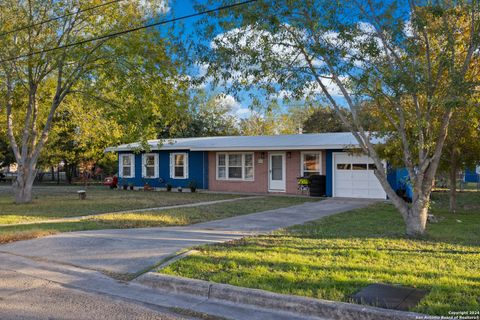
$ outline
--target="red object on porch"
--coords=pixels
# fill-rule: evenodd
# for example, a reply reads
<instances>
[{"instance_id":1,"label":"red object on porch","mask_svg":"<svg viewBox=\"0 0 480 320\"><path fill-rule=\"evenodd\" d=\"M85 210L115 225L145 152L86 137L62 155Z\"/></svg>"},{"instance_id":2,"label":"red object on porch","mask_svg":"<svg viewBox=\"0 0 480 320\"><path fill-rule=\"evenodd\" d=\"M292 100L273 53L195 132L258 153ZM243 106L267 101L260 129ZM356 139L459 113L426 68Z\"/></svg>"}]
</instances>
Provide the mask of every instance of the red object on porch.
<instances>
[{"instance_id":1,"label":"red object on porch","mask_svg":"<svg viewBox=\"0 0 480 320\"><path fill-rule=\"evenodd\" d=\"M112 177L106 177L104 180L103 184L104 186L108 186L112 189L117 188L118 184L118 177L114 176Z\"/></svg>"}]
</instances>

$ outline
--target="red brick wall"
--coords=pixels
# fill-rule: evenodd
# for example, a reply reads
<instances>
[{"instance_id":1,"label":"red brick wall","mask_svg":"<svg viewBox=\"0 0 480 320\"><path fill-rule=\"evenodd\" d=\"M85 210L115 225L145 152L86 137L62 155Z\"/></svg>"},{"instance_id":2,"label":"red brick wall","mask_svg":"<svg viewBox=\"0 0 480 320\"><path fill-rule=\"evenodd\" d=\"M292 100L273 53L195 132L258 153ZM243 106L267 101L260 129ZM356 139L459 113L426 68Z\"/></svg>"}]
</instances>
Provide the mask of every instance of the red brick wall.
<instances>
[{"instance_id":1,"label":"red brick wall","mask_svg":"<svg viewBox=\"0 0 480 320\"><path fill-rule=\"evenodd\" d=\"M257 193L268 193L268 152L264 152L264 156L263 163L259 163L262 152L254 152L254 181L242 181L220 180L216 180L216 152L209 152L209 190L214 191ZM300 169L301 151L286 151L286 193L291 194L301 194L298 190L297 177L300 177ZM325 152L322 152L322 168L324 174L325 172Z\"/></svg>"},{"instance_id":2,"label":"red brick wall","mask_svg":"<svg viewBox=\"0 0 480 320\"><path fill-rule=\"evenodd\" d=\"M286 153L286 193L291 194L295 194L299 193L297 189L298 189L298 183L297 179L300 175L300 169L301 151L289 151ZM289 158L289 152L291 153Z\"/></svg>"},{"instance_id":3,"label":"red brick wall","mask_svg":"<svg viewBox=\"0 0 480 320\"><path fill-rule=\"evenodd\" d=\"M209 157L208 161L209 167L209 190L214 191L237 192L241 192L264 193L268 192L268 162L267 153L265 153L265 159L263 160L263 164L259 164L261 152L254 152L254 181L243 181L221 180L216 180L216 152L209 152Z\"/></svg>"}]
</instances>

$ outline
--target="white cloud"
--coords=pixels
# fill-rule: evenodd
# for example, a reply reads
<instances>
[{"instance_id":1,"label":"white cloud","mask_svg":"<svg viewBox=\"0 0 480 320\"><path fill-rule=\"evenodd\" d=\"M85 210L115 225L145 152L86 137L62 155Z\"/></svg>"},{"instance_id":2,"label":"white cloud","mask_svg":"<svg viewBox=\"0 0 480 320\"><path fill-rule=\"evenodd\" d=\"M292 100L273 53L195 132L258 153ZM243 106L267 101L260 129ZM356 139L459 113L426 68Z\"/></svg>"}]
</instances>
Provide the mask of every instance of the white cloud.
<instances>
[{"instance_id":1,"label":"white cloud","mask_svg":"<svg viewBox=\"0 0 480 320\"><path fill-rule=\"evenodd\" d=\"M227 94L223 94L218 96L217 95L216 102L221 107L223 107L229 110L231 114L239 118L243 118L247 117L251 114L251 110L247 107L244 106L231 95Z\"/></svg>"},{"instance_id":2,"label":"white cloud","mask_svg":"<svg viewBox=\"0 0 480 320\"><path fill-rule=\"evenodd\" d=\"M294 95L292 91L283 89L276 92L274 93L269 96L270 99L280 99L278 100L290 99L294 97Z\"/></svg>"},{"instance_id":3,"label":"white cloud","mask_svg":"<svg viewBox=\"0 0 480 320\"><path fill-rule=\"evenodd\" d=\"M139 5L140 7L143 11L145 16L148 17L154 17L168 13L172 9L170 8L168 0L139 0Z\"/></svg>"},{"instance_id":4,"label":"white cloud","mask_svg":"<svg viewBox=\"0 0 480 320\"><path fill-rule=\"evenodd\" d=\"M328 79L331 75L327 76L326 75L326 79L322 79L322 83L324 84L326 88L328 93L333 96L338 97L340 96L343 97L343 95L340 89L336 83L333 79ZM306 84L304 92L305 96L314 94L318 94L322 95L324 93L323 92L319 84L315 81L310 82ZM349 93L347 83L349 78L347 77L339 77L339 79L343 85L343 86L347 87L346 88Z\"/></svg>"},{"instance_id":5,"label":"white cloud","mask_svg":"<svg viewBox=\"0 0 480 320\"><path fill-rule=\"evenodd\" d=\"M231 57L233 63L240 62L243 66L245 72L231 71L231 78L226 81L227 85L235 81L244 84L251 84L255 77L251 75L244 76L250 72L255 73L261 72L260 65L253 63L247 58L243 59L249 55L243 56L241 51L255 51L258 61L276 59L274 60L284 62L285 66L292 67L302 67L306 65L306 61L302 57L298 48L296 48L290 34L285 29L290 27L285 23L284 28L277 33L273 34L267 31L257 29L252 26L248 26L241 28L235 28L218 35L211 41L210 45L212 49L226 48L227 49L237 49L239 53ZM260 82L264 81L270 83L276 83L275 76L266 75L263 79L256 74L256 80ZM315 66L320 66L324 63L318 59L313 60ZM296 31L301 38L304 32Z\"/></svg>"}]
</instances>

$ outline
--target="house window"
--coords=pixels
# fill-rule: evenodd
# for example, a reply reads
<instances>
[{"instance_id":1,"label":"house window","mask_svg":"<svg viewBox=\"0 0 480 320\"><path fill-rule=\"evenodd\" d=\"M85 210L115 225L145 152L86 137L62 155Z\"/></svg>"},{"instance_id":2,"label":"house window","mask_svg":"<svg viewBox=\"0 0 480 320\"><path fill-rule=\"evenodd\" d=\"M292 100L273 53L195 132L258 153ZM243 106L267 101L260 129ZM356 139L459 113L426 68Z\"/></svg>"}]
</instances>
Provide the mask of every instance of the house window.
<instances>
[{"instance_id":1,"label":"house window","mask_svg":"<svg viewBox=\"0 0 480 320\"><path fill-rule=\"evenodd\" d=\"M228 178L231 179L242 179L242 159L243 155L241 154L232 154L228 155Z\"/></svg>"},{"instance_id":2,"label":"house window","mask_svg":"<svg viewBox=\"0 0 480 320\"><path fill-rule=\"evenodd\" d=\"M133 178L134 176L134 155L132 154L121 154L120 157L120 161L119 176L123 178Z\"/></svg>"},{"instance_id":3,"label":"house window","mask_svg":"<svg viewBox=\"0 0 480 320\"><path fill-rule=\"evenodd\" d=\"M152 153L148 154L144 154L143 156L143 160L142 177L147 178L158 178L158 166L159 168L158 161L158 154L156 153Z\"/></svg>"},{"instance_id":4,"label":"house window","mask_svg":"<svg viewBox=\"0 0 480 320\"><path fill-rule=\"evenodd\" d=\"M367 170L367 164L365 163L353 163L352 165L352 169L355 170Z\"/></svg>"},{"instance_id":5,"label":"house window","mask_svg":"<svg viewBox=\"0 0 480 320\"><path fill-rule=\"evenodd\" d=\"M217 180L254 180L254 158L253 153L217 153Z\"/></svg>"},{"instance_id":6,"label":"house window","mask_svg":"<svg viewBox=\"0 0 480 320\"><path fill-rule=\"evenodd\" d=\"M318 152L314 153L308 152L304 152L306 153L302 153L301 170L301 175L304 177L308 177L314 175L319 175L321 172L321 153Z\"/></svg>"},{"instance_id":7,"label":"house window","mask_svg":"<svg viewBox=\"0 0 480 320\"><path fill-rule=\"evenodd\" d=\"M170 176L171 178L180 179L184 179L188 178L188 154L186 153L171 153L170 156Z\"/></svg>"},{"instance_id":8,"label":"house window","mask_svg":"<svg viewBox=\"0 0 480 320\"><path fill-rule=\"evenodd\" d=\"M226 179L226 174L227 170L226 161L227 155L225 154L218 154L217 163L217 179Z\"/></svg>"},{"instance_id":9,"label":"house window","mask_svg":"<svg viewBox=\"0 0 480 320\"><path fill-rule=\"evenodd\" d=\"M244 174L244 179L247 180L253 180L254 173L253 162L253 154L251 153L247 154L244 154L244 168L243 166Z\"/></svg>"}]
</instances>

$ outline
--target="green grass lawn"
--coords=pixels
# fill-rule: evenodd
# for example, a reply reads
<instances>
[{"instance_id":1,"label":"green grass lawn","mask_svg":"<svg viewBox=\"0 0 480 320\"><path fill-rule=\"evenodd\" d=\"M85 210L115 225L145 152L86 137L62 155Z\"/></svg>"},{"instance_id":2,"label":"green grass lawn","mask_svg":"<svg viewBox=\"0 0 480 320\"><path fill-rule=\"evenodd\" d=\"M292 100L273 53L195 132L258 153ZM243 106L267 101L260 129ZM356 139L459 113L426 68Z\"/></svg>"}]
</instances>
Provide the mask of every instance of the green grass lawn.
<instances>
[{"instance_id":1,"label":"green grass lawn","mask_svg":"<svg viewBox=\"0 0 480 320\"><path fill-rule=\"evenodd\" d=\"M300 204L309 201L319 200L299 197L267 196L262 198L248 198L232 202L228 202L196 207L190 207L164 210L160 211L150 211L138 213L129 213L109 214L97 217L91 217L76 221L49 223L43 223L24 225L0 227L0 244L15 241L48 235L60 232L103 229L122 228L156 227L165 226L178 226L224 218L245 214L257 212Z\"/></svg>"},{"instance_id":2,"label":"green grass lawn","mask_svg":"<svg viewBox=\"0 0 480 320\"><path fill-rule=\"evenodd\" d=\"M399 215L390 204L377 204L371 207L332 216L310 223L294 227L269 235L248 238L224 244L201 246L199 252L189 256L160 271L164 273L277 292L332 300L349 302L352 294L368 284L379 283L397 284L427 289L429 293L413 311L438 315L447 315L449 311L480 310L480 193L459 193L459 213L452 215L446 210L448 203L447 194L433 194L433 213L442 220L438 223L429 225L427 235L422 239L409 239L404 236L404 225Z\"/></svg>"},{"instance_id":3,"label":"green grass lawn","mask_svg":"<svg viewBox=\"0 0 480 320\"><path fill-rule=\"evenodd\" d=\"M176 205L241 197L236 195L205 193L149 192L137 191L111 190L105 187L97 186L87 187L87 200L79 200L77 191L84 188L77 186L46 186L34 188L34 200L29 204L18 205L14 203L11 187L4 186L0 188L0 224L10 224L31 221L36 221L57 218L96 214L135 209Z\"/></svg>"}]
</instances>

